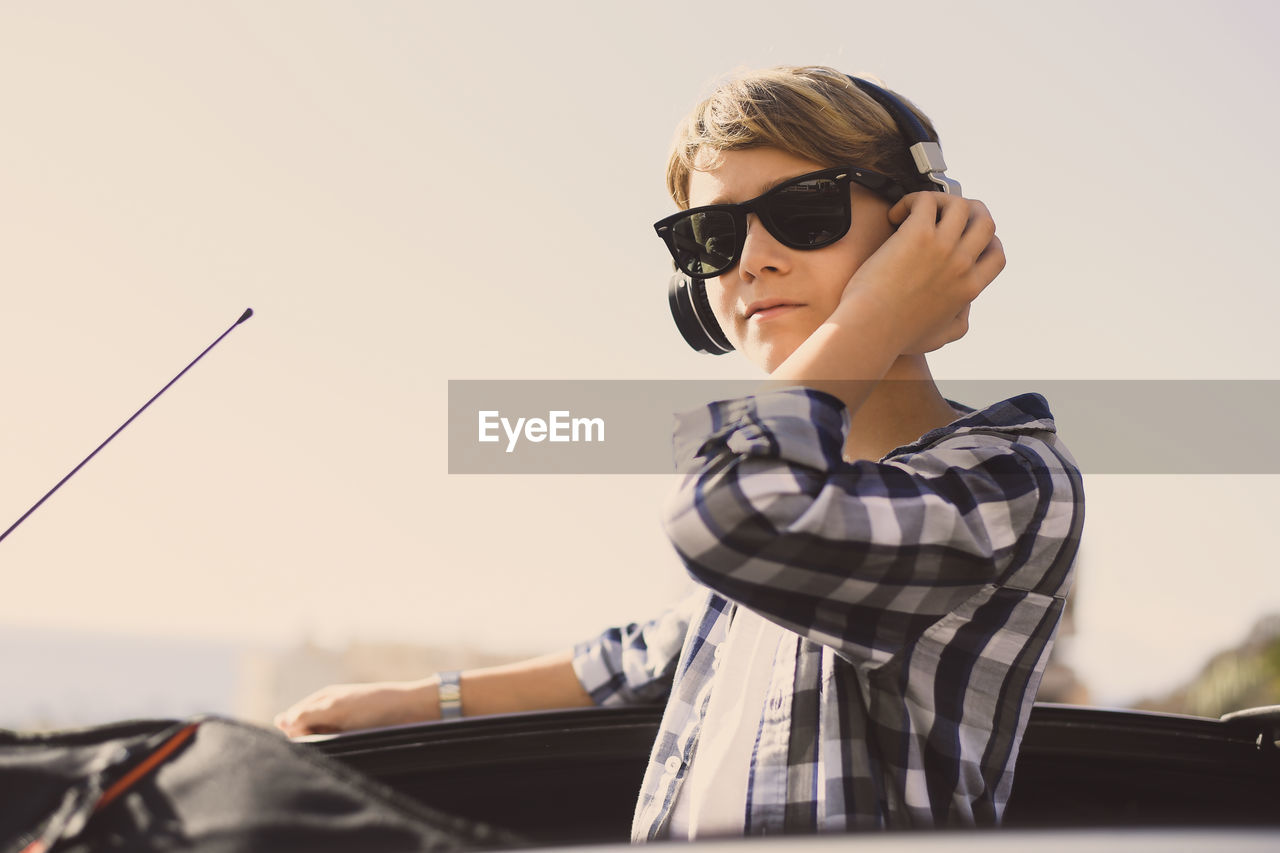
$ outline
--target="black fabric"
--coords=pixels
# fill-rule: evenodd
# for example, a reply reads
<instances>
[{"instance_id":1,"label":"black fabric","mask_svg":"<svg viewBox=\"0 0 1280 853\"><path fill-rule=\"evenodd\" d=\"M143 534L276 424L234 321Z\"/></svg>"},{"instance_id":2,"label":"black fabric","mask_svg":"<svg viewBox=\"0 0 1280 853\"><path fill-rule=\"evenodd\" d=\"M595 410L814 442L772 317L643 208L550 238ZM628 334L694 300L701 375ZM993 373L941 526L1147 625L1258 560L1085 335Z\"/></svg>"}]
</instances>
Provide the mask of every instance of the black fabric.
<instances>
[{"instance_id":1,"label":"black fabric","mask_svg":"<svg viewBox=\"0 0 1280 853\"><path fill-rule=\"evenodd\" d=\"M401 796L349 768L267 730L223 718L205 717L187 721L142 721L45 734L0 733L0 853L22 853L34 840L44 840L48 853L86 853L100 850L233 852L270 851L390 851L482 849L520 845L524 841L502 831L437 812ZM103 794L168 743L173 751L109 803L95 812ZM187 739L181 731L193 722L199 725Z\"/></svg>"}]
</instances>

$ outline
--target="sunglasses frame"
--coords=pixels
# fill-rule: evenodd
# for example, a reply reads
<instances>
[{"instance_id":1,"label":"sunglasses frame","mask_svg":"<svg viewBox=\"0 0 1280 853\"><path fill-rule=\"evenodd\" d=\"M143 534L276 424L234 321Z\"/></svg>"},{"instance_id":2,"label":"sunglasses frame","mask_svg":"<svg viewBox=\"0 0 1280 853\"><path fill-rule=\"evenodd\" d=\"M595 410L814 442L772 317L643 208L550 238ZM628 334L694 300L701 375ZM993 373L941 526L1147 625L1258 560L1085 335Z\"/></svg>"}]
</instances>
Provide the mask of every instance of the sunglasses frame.
<instances>
[{"instance_id":1,"label":"sunglasses frame","mask_svg":"<svg viewBox=\"0 0 1280 853\"><path fill-rule=\"evenodd\" d=\"M667 246L678 272L698 281L716 277L732 269L738 262L745 244L748 214L754 213L769 233L785 247L800 250L815 250L831 245L845 236L851 225L852 203L848 189L849 183L856 183L868 189L892 203L900 199L906 192L903 187L891 178L874 171L850 165L824 169L790 178L756 197L743 202L709 205L683 210L662 219L654 224L655 231ZM794 184L823 178L833 178L842 190L844 217L843 228L833 236L820 242L799 244L780 234L769 209L768 200ZM699 212L727 212L733 220L735 243L726 266L711 273L695 273L682 268L680 262L681 252L676 243L675 224Z\"/></svg>"}]
</instances>

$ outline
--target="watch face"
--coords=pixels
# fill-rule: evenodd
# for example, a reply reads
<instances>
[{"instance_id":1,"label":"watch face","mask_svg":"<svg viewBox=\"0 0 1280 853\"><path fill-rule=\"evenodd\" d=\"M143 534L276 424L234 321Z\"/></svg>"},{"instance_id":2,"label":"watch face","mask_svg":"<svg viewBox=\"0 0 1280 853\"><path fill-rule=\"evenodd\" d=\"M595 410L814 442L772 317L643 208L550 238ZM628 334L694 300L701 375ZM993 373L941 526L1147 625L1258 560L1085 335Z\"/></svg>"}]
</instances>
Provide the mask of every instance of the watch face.
<instances>
[{"instance_id":1,"label":"watch face","mask_svg":"<svg viewBox=\"0 0 1280 853\"><path fill-rule=\"evenodd\" d=\"M447 683L441 685L439 689L439 696L441 701L446 702L456 701L460 699L460 685L453 683Z\"/></svg>"}]
</instances>

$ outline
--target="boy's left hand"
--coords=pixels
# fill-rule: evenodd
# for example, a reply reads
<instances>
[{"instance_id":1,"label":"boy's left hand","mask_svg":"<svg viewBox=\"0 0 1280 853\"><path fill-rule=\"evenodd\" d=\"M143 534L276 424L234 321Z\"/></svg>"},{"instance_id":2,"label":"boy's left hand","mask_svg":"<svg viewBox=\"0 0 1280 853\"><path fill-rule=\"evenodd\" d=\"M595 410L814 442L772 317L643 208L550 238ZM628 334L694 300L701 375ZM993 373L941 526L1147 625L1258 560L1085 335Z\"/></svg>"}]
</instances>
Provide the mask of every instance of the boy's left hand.
<instances>
[{"instance_id":1,"label":"boy's left hand","mask_svg":"<svg viewBox=\"0 0 1280 853\"><path fill-rule=\"evenodd\" d=\"M917 192L903 197L888 212L889 220L898 230L858 268L843 295L874 300L893 330L904 355L931 352L967 333L969 305L1005 267L1005 256L990 213L981 201L933 192Z\"/></svg>"}]
</instances>

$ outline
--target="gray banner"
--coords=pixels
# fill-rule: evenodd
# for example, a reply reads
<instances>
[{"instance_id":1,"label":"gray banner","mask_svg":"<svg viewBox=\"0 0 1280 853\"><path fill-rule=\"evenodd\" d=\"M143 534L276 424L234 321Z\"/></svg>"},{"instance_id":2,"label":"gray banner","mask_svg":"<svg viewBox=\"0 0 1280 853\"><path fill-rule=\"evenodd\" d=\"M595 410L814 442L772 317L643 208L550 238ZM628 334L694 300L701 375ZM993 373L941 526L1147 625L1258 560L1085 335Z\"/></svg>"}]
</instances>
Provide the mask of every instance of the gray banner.
<instances>
[{"instance_id":1,"label":"gray banner","mask_svg":"<svg viewBox=\"0 0 1280 853\"><path fill-rule=\"evenodd\" d=\"M767 381L577 380L450 380L449 385L449 474L672 474L671 434L674 414L720 400L756 394L771 387ZM1280 474L1280 451L1271 432L1280 417L1280 380L970 380L938 382L947 399L976 408L1032 391L1046 396L1064 441L1086 474Z\"/></svg>"}]
</instances>

